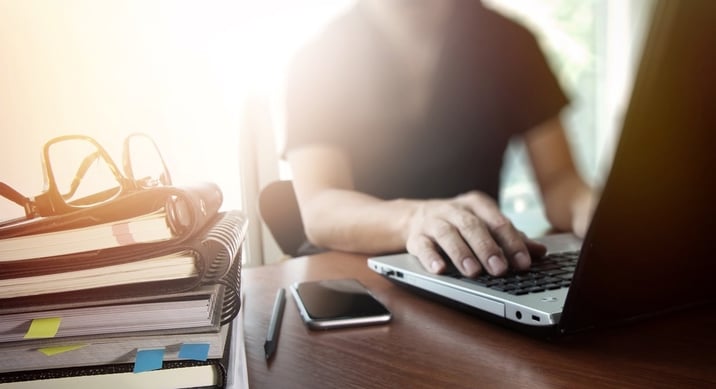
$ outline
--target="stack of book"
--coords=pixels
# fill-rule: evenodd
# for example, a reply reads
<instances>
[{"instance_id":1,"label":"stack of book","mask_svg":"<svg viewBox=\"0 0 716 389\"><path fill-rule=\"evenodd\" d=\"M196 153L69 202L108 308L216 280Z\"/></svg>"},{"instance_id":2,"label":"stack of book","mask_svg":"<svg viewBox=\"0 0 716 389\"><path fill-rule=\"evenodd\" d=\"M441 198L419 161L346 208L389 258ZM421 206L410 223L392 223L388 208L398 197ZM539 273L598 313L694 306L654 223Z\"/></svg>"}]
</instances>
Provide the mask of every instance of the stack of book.
<instances>
[{"instance_id":1,"label":"stack of book","mask_svg":"<svg viewBox=\"0 0 716 389\"><path fill-rule=\"evenodd\" d=\"M225 387L234 374L227 374L227 368L236 369L243 341L237 316L241 306L240 289L241 251L247 228L247 218L240 210L219 211L221 201L220 190L213 183L193 187L172 188L164 204L181 204L181 209L162 206L150 212L123 218L121 212L107 212L101 217L85 217L102 213L83 210L78 214L53 217L0 229L0 388L58 387L62 388L135 387ZM181 229L170 223L177 212L182 212Z\"/></svg>"}]
</instances>

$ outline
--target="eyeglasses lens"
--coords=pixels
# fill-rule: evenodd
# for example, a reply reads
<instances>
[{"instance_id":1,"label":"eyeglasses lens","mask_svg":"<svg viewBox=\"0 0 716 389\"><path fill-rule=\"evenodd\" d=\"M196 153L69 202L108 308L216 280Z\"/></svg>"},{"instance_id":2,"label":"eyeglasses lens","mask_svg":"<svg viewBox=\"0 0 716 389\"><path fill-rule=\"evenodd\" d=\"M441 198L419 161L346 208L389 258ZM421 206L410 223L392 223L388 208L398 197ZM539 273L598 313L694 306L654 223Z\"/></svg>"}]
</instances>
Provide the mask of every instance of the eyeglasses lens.
<instances>
[{"instance_id":1,"label":"eyeglasses lens","mask_svg":"<svg viewBox=\"0 0 716 389\"><path fill-rule=\"evenodd\" d=\"M50 145L48 155L53 177L59 192L65 203L80 206L90 206L113 198L119 194L121 189L121 184L111 168L105 156L94 143L81 139L69 139Z\"/></svg>"},{"instance_id":2,"label":"eyeglasses lens","mask_svg":"<svg viewBox=\"0 0 716 389\"><path fill-rule=\"evenodd\" d=\"M160 153L153 141L145 136L132 136L128 141L127 155L129 166L125 165L125 173L136 182L140 188L148 188L167 185L171 184L170 180Z\"/></svg>"}]
</instances>

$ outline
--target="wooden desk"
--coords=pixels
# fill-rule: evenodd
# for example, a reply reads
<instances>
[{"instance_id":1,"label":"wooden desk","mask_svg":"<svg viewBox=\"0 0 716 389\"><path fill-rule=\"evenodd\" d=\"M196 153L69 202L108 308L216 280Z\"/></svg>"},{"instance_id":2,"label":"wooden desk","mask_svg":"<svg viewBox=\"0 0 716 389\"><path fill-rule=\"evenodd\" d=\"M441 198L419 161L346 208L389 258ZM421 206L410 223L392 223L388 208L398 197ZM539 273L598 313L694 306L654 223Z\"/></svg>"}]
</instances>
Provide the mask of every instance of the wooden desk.
<instances>
[{"instance_id":1,"label":"wooden desk","mask_svg":"<svg viewBox=\"0 0 716 389\"><path fill-rule=\"evenodd\" d=\"M716 312L712 309L699 309L616 329L585 334L558 342L551 342L526 336L418 296L384 279L367 268L366 257L339 253L326 254L289 260L280 264L243 270L242 288L246 293L244 313L249 382L251 388L527 388L633 387L656 388L673 388L716 387L716 323ZM276 290L297 281L348 277L358 278L394 313L394 319L389 325L317 332L309 330L302 322L292 298L289 293L276 354L269 363L264 358L263 346Z\"/></svg>"}]
</instances>

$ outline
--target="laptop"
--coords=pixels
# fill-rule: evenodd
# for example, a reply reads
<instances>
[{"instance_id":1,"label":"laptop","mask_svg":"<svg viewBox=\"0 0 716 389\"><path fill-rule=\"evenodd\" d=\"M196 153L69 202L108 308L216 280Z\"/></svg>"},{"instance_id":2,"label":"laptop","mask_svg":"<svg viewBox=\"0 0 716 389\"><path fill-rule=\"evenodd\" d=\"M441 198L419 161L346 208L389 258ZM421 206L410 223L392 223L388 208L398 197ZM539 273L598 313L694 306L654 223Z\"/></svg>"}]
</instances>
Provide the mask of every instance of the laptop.
<instances>
[{"instance_id":1,"label":"laptop","mask_svg":"<svg viewBox=\"0 0 716 389\"><path fill-rule=\"evenodd\" d=\"M565 334L638 320L716 300L716 229L716 0L662 0L656 5L615 156L592 221L583 242L564 234L541 238L548 248L548 257L534 262L530 271L499 278L485 275L472 279L449 273L434 275L424 270L416 258L406 253L368 258L369 268L397 283L483 313L485 317L494 318L522 329L536 329Z\"/></svg>"}]
</instances>

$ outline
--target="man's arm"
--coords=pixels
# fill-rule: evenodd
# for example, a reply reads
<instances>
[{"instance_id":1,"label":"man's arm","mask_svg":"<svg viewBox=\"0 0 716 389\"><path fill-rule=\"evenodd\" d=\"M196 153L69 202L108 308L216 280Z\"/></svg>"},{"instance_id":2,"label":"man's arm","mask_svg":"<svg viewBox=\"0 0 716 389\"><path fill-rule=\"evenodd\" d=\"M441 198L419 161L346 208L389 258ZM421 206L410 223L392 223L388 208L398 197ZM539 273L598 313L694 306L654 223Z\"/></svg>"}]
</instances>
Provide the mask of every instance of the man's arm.
<instances>
[{"instance_id":1,"label":"man's arm","mask_svg":"<svg viewBox=\"0 0 716 389\"><path fill-rule=\"evenodd\" d=\"M415 204L407 200L383 201L374 197L355 191L350 164L344 153L338 148L326 145L313 145L290 151L287 156L293 173L294 186L308 238L316 245L332 249L370 254L403 250L405 246L405 227L409 218L413 211Z\"/></svg>"},{"instance_id":2,"label":"man's arm","mask_svg":"<svg viewBox=\"0 0 716 389\"><path fill-rule=\"evenodd\" d=\"M479 192L472 192L448 199L420 200L403 199L383 200L355 191L350 162L340 149L325 145L314 145L291 150L287 156L294 175L294 186L308 237L314 244L331 249L374 254L407 250L418 257L425 268L436 273L443 271L446 265L437 247L444 251L463 275L473 276L485 269L495 276L504 273L509 266L519 269L527 269L531 262L530 253L543 254L544 248L522 235L501 212L494 200Z\"/></svg>"},{"instance_id":3,"label":"man's arm","mask_svg":"<svg viewBox=\"0 0 716 389\"><path fill-rule=\"evenodd\" d=\"M554 118L531 130L525 134L525 142L543 198L546 214L549 221L556 229L564 231L572 231L579 236L584 236L590 221L595 203L595 195L592 189L586 184L577 171L572 157L563 126L559 118Z\"/></svg>"}]
</instances>

